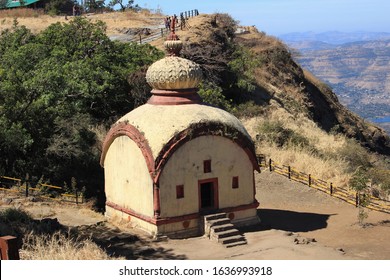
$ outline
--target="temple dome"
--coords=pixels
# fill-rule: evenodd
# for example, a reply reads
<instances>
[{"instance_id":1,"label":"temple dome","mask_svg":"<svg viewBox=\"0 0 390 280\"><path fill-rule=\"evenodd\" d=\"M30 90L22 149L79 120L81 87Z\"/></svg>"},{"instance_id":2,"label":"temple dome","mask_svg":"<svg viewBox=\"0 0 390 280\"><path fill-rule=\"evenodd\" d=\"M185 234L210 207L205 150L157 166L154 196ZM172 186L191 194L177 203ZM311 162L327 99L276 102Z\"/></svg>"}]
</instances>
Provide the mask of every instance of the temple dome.
<instances>
[{"instance_id":1,"label":"temple dome","mask_svg":"<svg viewBox=\"0 0 390 280\"><path fill-rule=\"evenodd\" d=\"M172 90L176 90L197 88L202 79L202 73L201 69L199 65L187 59L179 57L173 56L168 56L156 62L150 66L146 74L146 79L149 84L153 89Z\"/></svg>"},{"instance_id":2,"label":"temple dome","mask_svg":"<svg viewBox=\"0 0 390 280\"><path fill-rule=\"evenodd\" d=\"M251 143L251 138L242 123L234 116L224 110L203 104L192 104L177 106L155 105L145 104L133 110L118 120L117 124L122 123L127 123L135 127L147 140L155 159L167 143L176 135L193 125L208 124L217 123L226 128L230 128L243 136Z\"/></svg>"}]
</instances>

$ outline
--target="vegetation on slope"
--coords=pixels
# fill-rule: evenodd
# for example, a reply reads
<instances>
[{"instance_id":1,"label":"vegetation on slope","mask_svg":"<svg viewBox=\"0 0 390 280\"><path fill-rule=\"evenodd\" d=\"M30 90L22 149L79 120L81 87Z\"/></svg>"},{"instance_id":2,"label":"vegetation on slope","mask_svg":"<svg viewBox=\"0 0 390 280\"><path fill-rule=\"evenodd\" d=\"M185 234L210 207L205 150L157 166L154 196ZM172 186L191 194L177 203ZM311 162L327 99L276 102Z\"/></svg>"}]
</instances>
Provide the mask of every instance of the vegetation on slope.
<instances>
[{"instance_id":1,"label":"vegetation on slope","mask_svg":"<svg viewBox=\"0 0 390 280\"><path fill-rule=\"evenodd\" d=\"M43 176L51 179L51 183L62 185L65 180L69 186L71 177L76 177L80 187L85 186L90 195L98 190L102 193L103 187L103 172L99 164L101 145L99 135L105 134L104 129L113 123L113 120L126 113L140 103L137 85L138 79L133 79L129 85L128 78L131 73L135 77L144 77L136 73L145 71L145 67L161 57L163 53L148 45L128 44L112 41L105 35L105 25L101 22L93 23L83 18L79 17L65 24L53 24L37 35L32 34L26 27L15 24L13 28L3 31L0 36L0 152L3 159L0 163L0 173L23 178L28 172L35 181Z\"/></svg>"}]
</instances>

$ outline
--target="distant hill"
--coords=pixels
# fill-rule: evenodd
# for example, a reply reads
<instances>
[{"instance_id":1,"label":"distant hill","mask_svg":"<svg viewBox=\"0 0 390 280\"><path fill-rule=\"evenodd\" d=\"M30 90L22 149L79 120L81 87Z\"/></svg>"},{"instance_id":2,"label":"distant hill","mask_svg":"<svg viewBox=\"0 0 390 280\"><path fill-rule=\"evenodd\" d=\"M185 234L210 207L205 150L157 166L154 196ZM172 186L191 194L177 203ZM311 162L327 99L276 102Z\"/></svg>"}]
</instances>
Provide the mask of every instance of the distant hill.
<instances>
[{"instance_id":1,"label":"distant hill","mask_svg":"<svg viewBox=\"0 0 390 280\"><path fill-rule=\"evenodd\" d=\"M299 50L300 54L297 60L302 66L312 72L318 77L330 85L343 104L364 118L373 119L379 117L388 116L390 112L390 76L388 75L390 68L390 33L351 33L329 32L320 34L304 33L297 33L284 36L289 47ZM325 41L304 41L307 39L322 39ZM350 40L360 40L353 42L347 42ZM331 40L335 44L328 44ZM301 37L301 41L297 40ZM341 42L342 44L336 45Z\"/></svg>"},{"instance_id":2,"label":"distant hill","mask_svg":"<svg viewBox=\"0 0 390 280\"><path fill-rule=\"evenodd\" d=\"M289 44L297 42L298 43L304 41L317 42L321 42L334 45L339 45L352 42L363 41L370 41L375 40L390 39L390 33L384 32L366 32L362 31L358 32L347 32L330 31L321 33L309 32L299 32L283 34L278 37L285 42Z\"/></svg>"}]
</instances>

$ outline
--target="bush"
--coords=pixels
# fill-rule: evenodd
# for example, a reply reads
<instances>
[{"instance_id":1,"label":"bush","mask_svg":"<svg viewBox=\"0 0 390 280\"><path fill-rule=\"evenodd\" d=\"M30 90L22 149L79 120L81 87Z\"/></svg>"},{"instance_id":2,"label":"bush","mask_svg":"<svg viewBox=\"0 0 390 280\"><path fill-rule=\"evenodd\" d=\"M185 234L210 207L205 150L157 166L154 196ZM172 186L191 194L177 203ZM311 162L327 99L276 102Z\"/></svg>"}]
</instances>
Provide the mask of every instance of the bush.
<instances>
[{"instance_id":1,"label":"bush","mask_svg":"<svg viewBox=\"0 0 390 280\"><path fill-rule=\"evenodd\" d=\"M371 182L373 185L380 186L381 189L388 194L390 194L390 170L379 170L374 168L372 169L371 169L369 175L370 173Z\"/></svg>"},{"instance_id":2,"label":"bush","mask_svg":"<svg viewBox=\"0 0 390 280\"><path fill-rule=\"evenodd\" d=\"M311 147L310 141L304 136L288 128L285 128L282 122L278 121L265 121L258 126L259 141L265 141L275 145L279 147L287 146L302 147L300 148L307 147Z\"/></svg>"},{"instance_id":3,"label":"bush","mask_svg":"<svg viewBox=\"0 0 390 280\"><path fill-rule=\"evenodd\" d=\"M45 12L50 15L55 15L66 14L70 15L72 14L74 2L71 0L45 0L40 3L38 3L38 5L43 7Z\"/></svg>"},{"instance_id":4,"label":"bush","mask_svg":"<svg viewBox=\"0 0 390 280\"><path fill-rule=\"evenodd\" d=\"M76 177L80 186L86 185L88 197L99 195L103 206L103 171L99 164L100 150L95 133L90 128L108 123L131 110L142 101L146 92L146 81L142 79L134 79L135 84L129 84L134 80L127 80L132 73L142 73L144 68L163 56L162 52L151 46L125 43L110 40L106 33L106 25L100 21L94 22L82 17L76 17L65 23L54 23L39 34L34 34L24 26L18 26L16 20L13 28L4 30L0 34L0 152L1 156L0 167L8 176L19 177L23 174L29 173L37 177L50 178L52 184L57 185L65 181L69 184L71 177Z\"/></svg>"},{"instance_id":5,"label":"bush","mask_svg":"<svg viewBox=\"0 0 390 280\"><path fill-rule=\"evenodd\" d=\"M347 162L346 171L350 173L355 171L356 169L360 167L366 170L372 166L369 160L369 152L353 139L348 139L345 145L338 149L334 156L336 158L343 160Z\"/></svg>"},{"instance_id":6,"label":"bush","mask_svg":"<svg viewBox=\"0 0 390 280\"><path fill-rule=\"evenodd\" d=\"M264 114L264 106L258 105L253 101L248 101L250 102L243 103L238 105L233 108L232 112L236 117L241 118L249 118Z\"/></svg>"},{"instance_id":7,"label":"bush","mask_svg":"<svg viewBox=\"0 0 390 280\"><path fill-rule=\"evenodd\" d=\"M3 223L9 224L10 223L28 223L32 221L33 220L31 216L26 212L23 210L12 208L7 208L7 209L0 211L0 222Z\"/></svg>"},{"instance_id":8,"label":"bush","mask_svg":"<svg viewBox=\"0 0 390 280\"><path fill-rule=\"evenodd\" d=\"M201 83L199 89L199 94L205 103L209 104L216 107L229 111L233 110L232 109L231 101L227 100L223 94L222 93L222 89L214 84L210 83Z\"/></svg>"},{"instance_id":9,"label":"bush","mask_svg":"<svg viewBox=\"0 0 390 280\"><path fill-rule=\"evenodd\" d=\"M99 260L118 259L116 258L112 258L102 249L90 239L83 239L72 237L68 234L57 232L52 235L40 235L30 234L25 236L21 253L21 259L26 260Z\"/></svg>"}]
</instances>

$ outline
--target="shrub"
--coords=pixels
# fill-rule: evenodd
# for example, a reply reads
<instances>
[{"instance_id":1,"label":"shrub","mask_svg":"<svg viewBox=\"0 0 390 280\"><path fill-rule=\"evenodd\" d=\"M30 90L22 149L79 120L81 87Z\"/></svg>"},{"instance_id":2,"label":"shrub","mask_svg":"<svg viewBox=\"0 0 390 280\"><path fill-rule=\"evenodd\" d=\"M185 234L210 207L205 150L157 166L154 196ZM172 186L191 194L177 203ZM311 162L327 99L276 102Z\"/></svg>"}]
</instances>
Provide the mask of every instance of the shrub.
<instances>
[{"instance_id":1,"label":"shrub","mask_svg":"<svg viewBox=\"0 0 390 280\"><path fill-rule=\"evenodd\" d=\"M390 194L390 170L381 170L373 168L374 169L371 169L369 175L370 173L371 182L373 185L380 186L381 189L388 194Z\"/></svg>"},{"instance_id":2,"label":"shrub","mask_svg":"<svg viewBox=\"0 0 390 280\"><path fill-rule=\"evenodd\" d=\"M0 222L8 224L11 223L27 223L32 221L33 220L31 216L26 212L23 210L18 209L14 208L8 208L0 212Z\"/></svg>"},{"instance_id":3,"label":"shrub","mask_svg":"<svg viewBox=\"0 0 390 280\"><path fill-rule=\"evenodd\" d=\"M81 239L72 237L68 234L57 232L52 235L35 235L32 233L26 235L23 241L23 246L21 252L21 259L28 260L104 260L111 259L103 249L102 249L90 239Z\"/></svg>"},{"instance_id":4,"label":"shrub","mask_svg":"<svg viewBox=\"0 0 390 280\"><path fill-rule=\"evenodd\" d=\"M347 164L346 168L346 172L353 172L360 167L366 170L372 166L369 160L369 152L359 144L358 144L356 140L352 139L347 139L346 143L342 147L338 149L334 156L339 159L344 160Z\"/></svg>"},{"instance_id":5,"label":"shrub","mask_svg":"<svg viewBox=\"0 0 390 280\"><path fill-rule=\"evenodd\" d=\"M222 89L214 84L212 83L201 83L199 89L199 94L202 98L204 102L219 108L229 111L233 110L232 109L231 101L227 100L223 94L222 93Z\"/></svg>"},{"instance_id":6,"label":"shrub","mask_svg":"<svg viewBox=\"0 0 390 280\"><path fill-rule=\"evenodd\" d=\"M266 120L258 126L259 140L268 142L274 144L279 147L287 146L302 147L307 147L311 146L310 141L304 136L300 134L289 128L285 128L282 122L278 121L270 121Z\"/></svg>"},{"instance_id":7,"label":"shrub","mask_svg":"<svg viewBox=\"0 0 390 280\"><path fill-rule=\"evenodd\" d=\"M248 101L250 102L243 103L238 105L233 108L232 112L236 117L241 118L249 118L264 114L264 106L258 105L253 101Z\"/></svg>"}]
</instances>

